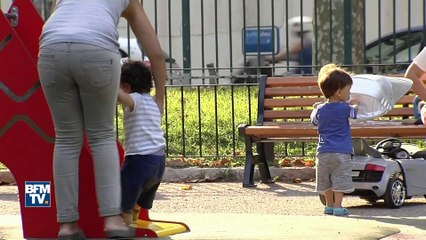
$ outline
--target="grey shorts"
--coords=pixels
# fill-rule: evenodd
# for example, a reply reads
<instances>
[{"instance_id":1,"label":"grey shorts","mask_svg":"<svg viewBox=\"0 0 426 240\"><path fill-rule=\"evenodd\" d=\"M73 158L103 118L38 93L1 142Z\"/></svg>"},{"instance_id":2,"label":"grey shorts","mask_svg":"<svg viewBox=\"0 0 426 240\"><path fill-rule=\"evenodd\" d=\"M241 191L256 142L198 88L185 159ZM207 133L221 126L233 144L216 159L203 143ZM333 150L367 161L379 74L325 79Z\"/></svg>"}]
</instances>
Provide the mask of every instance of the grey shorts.
<instances>
[{"instance_id":1,"label":"grey shorts","mask_svg":"<svg viewBox=\"0 0 426 240\"><path fill-rule=\"evenodd\" d=\"M316 181L316 191L322 194L326 191L330 189L335 192L339 192L348 193L354 191L351 173L352 171L351 158L351 154L333 153L323 153L317 154Z\"/></svg>"}]
</instances>

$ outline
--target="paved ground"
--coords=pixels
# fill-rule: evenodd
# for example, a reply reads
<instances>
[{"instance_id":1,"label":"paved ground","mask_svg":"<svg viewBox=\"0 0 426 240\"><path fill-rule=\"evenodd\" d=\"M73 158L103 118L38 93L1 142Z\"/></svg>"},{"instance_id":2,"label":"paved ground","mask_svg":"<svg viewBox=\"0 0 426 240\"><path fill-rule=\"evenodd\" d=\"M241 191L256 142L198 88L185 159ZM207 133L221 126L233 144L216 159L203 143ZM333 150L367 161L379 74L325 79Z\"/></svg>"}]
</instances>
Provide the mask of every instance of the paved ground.
<instances>
[{"instance_id":1,"label":"paved ground","mask_svg":"<svg viewBox=\"0 0 426 240\"><path fill-rule=\"evenodd\" d=\"M346 197L345 204L353 214L349 217L342 217L324 216L317 194L313 192L314 182L303 182L299 184L287 183L279 183L268 185L259 184L257 188L242 188L240 183L197 183L193 184L163 183L160 189L154 207L151 212L151 218L184 222L191 228L191 232L168 237L160 238L166 240L237 239L346 239L385 239L389 240L404 239L426 239L426 200L422 198L416 198L407 201L406 205L399 209L387 209L381 201L375 205L370 205L357 197ZM19 204L16 197L17 191L16 186L0 186L0 239L22 239L19 211ZM191 186L191 190L184 190L187 186Z\"/></svg>"}]
</instances>

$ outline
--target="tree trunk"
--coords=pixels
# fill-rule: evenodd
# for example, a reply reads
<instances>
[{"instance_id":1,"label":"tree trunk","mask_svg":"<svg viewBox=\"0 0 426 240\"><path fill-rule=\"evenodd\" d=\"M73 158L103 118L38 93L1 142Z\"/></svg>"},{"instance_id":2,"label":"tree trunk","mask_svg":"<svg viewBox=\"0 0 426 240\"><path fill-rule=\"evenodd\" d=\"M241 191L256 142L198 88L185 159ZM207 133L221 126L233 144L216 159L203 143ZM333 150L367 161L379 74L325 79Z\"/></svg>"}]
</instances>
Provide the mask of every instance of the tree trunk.
<instances>
[{"instance_id":1,"label":"tree trunk","mask_svg":"<svg viewBox=\"0 0 426 240\"><path fill-rule=\"evenodd\" d=\"M345 63L345 21L344 17L345 11L344 1L340 0L316 0L314 10L316 17L314 17L314 37L315 41L314 46L313 62L317 67L316 72L318 72L320 67L329 63L334 63L338 65L342 65ZM359 73L364 71L362 66L352 66L362 64L364 63L365 36L364 25L365 2L357 0L358 1L350 1L351 13L351 25L350 34L352 34L351 38L346 44L351 44L352 54L350 66L345 66L350 70L356 73Z\"/></svg>"}]
</instances>

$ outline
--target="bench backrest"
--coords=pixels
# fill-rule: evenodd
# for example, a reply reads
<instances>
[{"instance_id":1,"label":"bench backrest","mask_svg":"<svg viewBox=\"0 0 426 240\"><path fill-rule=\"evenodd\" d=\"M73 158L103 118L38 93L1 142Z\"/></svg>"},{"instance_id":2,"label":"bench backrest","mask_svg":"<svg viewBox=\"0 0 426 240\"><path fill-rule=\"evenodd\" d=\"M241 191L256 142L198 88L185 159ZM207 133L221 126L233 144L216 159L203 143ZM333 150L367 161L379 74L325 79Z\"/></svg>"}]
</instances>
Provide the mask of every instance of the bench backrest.
<instances>
[{"instance_id":1,"label":"bench backrest","mask_svg":"<svg viewBox=\"0 0 426 240\"><path fill-rule=\"evenodd\" d=\"M288 76L284 77L262 77L259 85L258 108L258 116L257 125L275 125L281 122L296 121L309 122L313 104L324 100L317 83L317 76ZM381 120L388 119L396 119L400 120L414 116L413 107L413 102L415 95L410 91L398 101L394 108L388 112L384 116L380 117Z\"/></svg>"}]
</instances>

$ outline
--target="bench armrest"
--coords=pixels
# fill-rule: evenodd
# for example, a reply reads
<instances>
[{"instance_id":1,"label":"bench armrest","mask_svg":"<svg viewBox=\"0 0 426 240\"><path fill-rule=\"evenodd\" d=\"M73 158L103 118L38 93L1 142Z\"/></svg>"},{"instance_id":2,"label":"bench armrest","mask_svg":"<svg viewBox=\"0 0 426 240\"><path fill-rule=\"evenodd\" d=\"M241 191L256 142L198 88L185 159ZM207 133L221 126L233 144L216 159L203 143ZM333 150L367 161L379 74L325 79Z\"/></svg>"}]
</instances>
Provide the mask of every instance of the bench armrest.
<instances>
[{"instance_id":1,"label":"bench armrest","mask_svg":"<svg viewBox=\"0 0 426 240\"><path fill-rule=\"evenodd\" d=\"M240 137L244 137L245 135L245 128L251 125L247 124L239 124L238 127L238 132Z\"/></svg>"}]
</instances>

